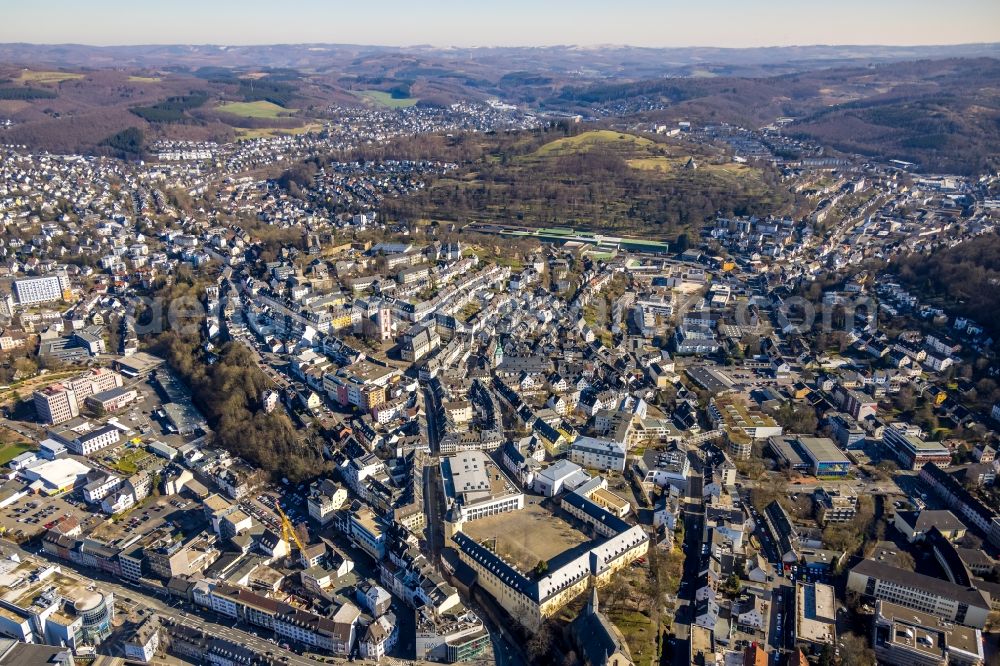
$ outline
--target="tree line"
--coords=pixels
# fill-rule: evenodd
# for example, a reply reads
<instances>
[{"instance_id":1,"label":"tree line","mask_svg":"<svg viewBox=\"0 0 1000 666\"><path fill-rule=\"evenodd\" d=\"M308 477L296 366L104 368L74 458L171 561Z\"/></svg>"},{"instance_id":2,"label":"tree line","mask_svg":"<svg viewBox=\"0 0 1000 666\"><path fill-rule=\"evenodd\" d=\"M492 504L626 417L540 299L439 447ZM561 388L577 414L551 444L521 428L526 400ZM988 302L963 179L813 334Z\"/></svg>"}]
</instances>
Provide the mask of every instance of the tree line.
<instances>
[{"instance_id":1,"label":"tree line","mask_svg":"<svg viewBox=\"0 0 1000 666\"><path fill-rule=\"evenodd\" d=\"M185 113L201 106L208 100L208 94L203 91L194 91L187 95L173 96L150 106L137 106L130 109L132 113L149 122L181 122L193 120Z\"/></svg>"},{"instance_id":2,"label":"tree line","mask_svg":"<svg viewBox=\"0 0 1000 666\"><path fill-rule=\"evenodd\" d=\"M43 89L24 86L0 86L0 100L23 100L46 99L54 99L58 95L53 91Z\"/></svg>"}]
</instances>

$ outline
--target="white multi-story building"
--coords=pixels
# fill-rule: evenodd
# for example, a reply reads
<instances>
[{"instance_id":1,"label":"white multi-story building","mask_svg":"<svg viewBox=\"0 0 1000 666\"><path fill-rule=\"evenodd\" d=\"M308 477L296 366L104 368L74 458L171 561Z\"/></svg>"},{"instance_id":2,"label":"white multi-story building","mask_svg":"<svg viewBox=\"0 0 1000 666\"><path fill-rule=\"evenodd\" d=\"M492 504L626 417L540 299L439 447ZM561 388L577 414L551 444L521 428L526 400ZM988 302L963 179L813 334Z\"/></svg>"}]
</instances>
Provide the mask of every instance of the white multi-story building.
<instances>
[{"instance_id":1,"label":"white multi-story building","mask_svg":"<svg viewBox=\"0 0 1000 666\"><path fill-rule=\"evenodd\" d=\"M50 432L51 437L64 444L70 452L80 455L89 455L104 448L118 443L121 438L121 430L111 425L107 425L96 429L79 433L71 431L55 432Z\"/></svg>"},{"instance_id":2,"label":"white multi-story building","mask_svg":"<svg viewBox=\"0 0 1000 666\"><path fill-rule=\"evenodd\" d=\"M123 379L119 373L103 368L96 368L83 373L65 382L53 384L43 389L34 392L33 397L36 414L40 421L51 424L58 424L78 416L81 407L88 398L123 386Z\"/></svg>"},{"instance_id":3,"label":"white multi-story building","mask_svg":"<svg viewBox=\"0 0 1000 666\"><path fill-rule=\"evenodd\" d=\"M991 608L989 598L976 588L959 585L949 581L897 568L875 560L865 559L849 571L847 589L868 598L889 602L932 615L939 619L981 629L985 626Z\"/></svg>"},{"instance_id":4,"label":"white multi-story building","mask_svg":"<svg viewBox=\"0 0 1000 666\"><path fill-rule=\"evenodd\" d=\"M15 295L19 304L28 305L62 300L64 289L69 287L68 278L58 275L50 275L39 277L22 279L14 281L13 286Z\"/></svg>"},{"instance_id":5,"label":"white multi-story building","mask_svg":"<svg viewBox=\"0 0 1000 666\"><path fill-rule=\"evenodd\" d=\"M558 494L566 489L572 490L589 480L590 476L580 468L580 466L568 460L561 459L534 475L532 486L534 492L550 497Z\"/></svg>"},{"instance_id":6,"label":"white multi-story building","mask_svg":"<svg viewBox=\"0 0 1000 666\"><path fill-rule=\"evenodd\" d=\"M524 508L524 495L517 488L492 461L485 452L476 450L462 452L441 461L442 482L452 521L463 522Z\"/></svg>"},{"instance_id":7,"label":"white multi-story building","mask_svg":"<svg viewBox=\"0 0 1000 666\"><path fill-rule=\"evenodd\" d=\"M69 420L79 415L78 403L74 392L59 383L34 392L33 400L37 418L41 422L55 425Z\"/></svg>"},{"instance_id":8,"label":"white multi-story building","mask_svg":"<svg viewBox=\"0 0 1000 666\"><path fill-rule=\"evenodd\" d=\"M344 506L348 497L346 489L330 480L325 479L313 484L307 503L309 515L321 525L325 525L332 521L337 511Z\"/></svg>"},{"instance_id":9,"label":"white multi-story building","mask_svg":"<svg viewBox=\"0 0 1000 666\"><path fill-rule=\"evenodd\" d=\"M121 433L118 428L108 425L82 435L73 441L77 446L77 453L81 455L89 455L98 451L108 446L116 445L121 439ZM71 452L74 447L70 446Z\"/></svg>"},{"instance_id":10,"label":"white multi-story building","mask_svg":"<svg viewBox=\"0 0 1000 666\"><path fill-rule=\"evenodd\" d=\"M888 666L939 665L981 666L985 663L984 640L980 630L955 624L942 622L933 615L917 611L905 606L880 600L875 603L875 614L873 620L873 646L877 663Z\"/></svg>"},{"instance_id":11,"label":"white multi-story building","mask_svg":"<svg viewBox=\"0 0 1000 666\"><path fill-rule=\"evenodd\" d=\"M160 644L159 633L159 621L154 615L138 626L124 644L125 659L147 663L151 662Z\"/></svg>"},{"instance_id":12,"label":"white multi-story building","mask_svg":"<svg viewBox=\"0 0 1000 666\"><path fill-rule=\"evenodd\" d=\"M580 437L571 444L569 455L571 461L586 468L608 471L624 472L626 456L626 450L624 445L616 441L599 439L591 437Z\"/></svg>"},{"instance_id":13,"label":"white multi-story building","mask_svg":"<svg viewBox=\"0 0 1000 666\"><path fill-rule=\"evenodd\" d=\"M94 479L88 482L83 491L83 495L86 502L93 504L98 503L123 485L123 479L113 474L108 474Z\"/></svg>"},{"instance_id":14,"label":"white multi-story building","mask_svg":"<svg viewBox=\"0 0 1000 666\"><path fill-rule=\"evenodd\" d=\"M395 646L398 638L398 628L396 624L390 621L386 615L381 615L370 624L359 642L360 650L365 659L379 661L390 650Z\"/></svg>"},{"instance_id":15,"label":"white multi-story building","mask_svg":"<svg viewBox=\"0 0 1000 666\"><path fill-rule=\"evenodd\" d=\"M95 368L81 374L71 380L67 384L74 392L80 405L87 397L123 386L123 380L121 375L115 371L104 368Z\"/></svg>"},{"instance_id":16,"label":"white multi-story building","mask_svg":"<svg viewBox=\"0 0 1000 666\"><path fill-rule=\"evenodd\" d=\"M349 523L349 536L358 546L376 560L380 560L385 556L386 542L386 536L383 522L366 506L351 515Z\"/></svg>"}]
</instances>

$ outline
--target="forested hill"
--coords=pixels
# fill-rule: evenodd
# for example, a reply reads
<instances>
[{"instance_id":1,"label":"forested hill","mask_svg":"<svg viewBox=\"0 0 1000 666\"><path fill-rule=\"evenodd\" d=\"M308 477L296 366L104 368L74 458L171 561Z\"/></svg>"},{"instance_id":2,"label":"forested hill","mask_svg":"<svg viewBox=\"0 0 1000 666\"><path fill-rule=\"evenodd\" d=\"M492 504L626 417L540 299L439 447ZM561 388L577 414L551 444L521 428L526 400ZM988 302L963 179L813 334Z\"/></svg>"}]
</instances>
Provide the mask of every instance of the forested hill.
<instances>
[{"instance_id":1,"label":"forested hill","mask_svg":"<svg viewBox=\"0 0 1000 666\"><path fill-rule=\"evenodd\" d=\"M441 179L414 196L385 200L383 212L392 219L430 218L458 222L487 222L512 223L529 227L569 226L584 230L630 235L637 234L669 240L686 231L696 237L701 225L718 213L744 215L782 214L793 210L793 197L770 166L737 164L721 151L709 147L603 129L582 130L577 126L565 126L529 135L483 138L479 155L466 162L458 172Z\"/></svg>"},{"instance_id":2,"label":"forested hill","mask_svg":"<svg viewBox=\"0 0 1000 666\"><path fill-rule=\"evenodd\" d=\"M970 317L985 327L995 341L1000 341L1000 235L992 234L979 237L950 248L937 251L930 255L912 255L893 262L891 268L905 285L917 292L923 297L939 304L950 313Z\"/></svg>"}]
</instances>

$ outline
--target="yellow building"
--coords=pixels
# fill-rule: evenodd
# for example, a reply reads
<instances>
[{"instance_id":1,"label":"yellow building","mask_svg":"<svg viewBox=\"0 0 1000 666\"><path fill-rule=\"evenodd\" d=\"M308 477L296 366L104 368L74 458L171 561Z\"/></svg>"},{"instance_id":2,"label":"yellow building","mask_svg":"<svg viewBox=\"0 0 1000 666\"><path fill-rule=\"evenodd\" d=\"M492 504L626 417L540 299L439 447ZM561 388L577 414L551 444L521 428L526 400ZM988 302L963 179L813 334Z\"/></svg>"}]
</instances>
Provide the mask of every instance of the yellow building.
<instances>
[{"instance_id":1,"label":"yellow building","mask_svg":"<svg viewBox=\"0 0 1000 666\"><path fill-rule=\"evenodd\" d=\"M592 586L599 587L609 582L614 574L644 555L648 549L648 537L641 527L634 526L594 547L537 580L529 578L492 551L462 532L457 532L452 538L461 558L477 575L477 584L488 593L515 619L530 631L536 631L545 619L555 614L568 603Z\"/></svg>"}]
</instances>

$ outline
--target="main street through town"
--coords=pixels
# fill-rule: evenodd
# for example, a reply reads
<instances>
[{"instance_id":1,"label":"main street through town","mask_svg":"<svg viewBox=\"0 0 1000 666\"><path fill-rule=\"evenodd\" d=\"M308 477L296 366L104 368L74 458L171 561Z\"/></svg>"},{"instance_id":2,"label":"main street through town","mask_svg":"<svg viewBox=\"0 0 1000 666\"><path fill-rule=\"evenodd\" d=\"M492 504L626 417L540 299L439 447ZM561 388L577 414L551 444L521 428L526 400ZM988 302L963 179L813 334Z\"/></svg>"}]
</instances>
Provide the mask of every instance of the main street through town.
<instances>
[{"instance_id":1,"label":"main street through town","mask_svg":"<svg viewBox=\"0 0 1000 666\"><path fill-rule=\"evenodd\" d=\"M255 630L248 628L244 629L231 618L218 615L203 608L195 608L188 602L177 599L171 599L165 590L160 594L152 594L140 585L109 576L95 569L79 567L68 561L51 557L41 549L26 551L6 540L1 540L4 547L22 556L30 556L56 566L70 568L79 576L100 582L101 587L111 591L117 599L135 610L147 609L178 624L195 628L210 636L219 637L250 648L262 655L272 655L290 666L314 666L318 661L283 648L279 645L254 634Z\"/></svg>"}]
</instances>

